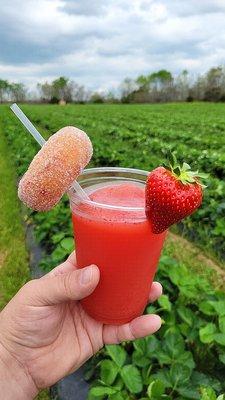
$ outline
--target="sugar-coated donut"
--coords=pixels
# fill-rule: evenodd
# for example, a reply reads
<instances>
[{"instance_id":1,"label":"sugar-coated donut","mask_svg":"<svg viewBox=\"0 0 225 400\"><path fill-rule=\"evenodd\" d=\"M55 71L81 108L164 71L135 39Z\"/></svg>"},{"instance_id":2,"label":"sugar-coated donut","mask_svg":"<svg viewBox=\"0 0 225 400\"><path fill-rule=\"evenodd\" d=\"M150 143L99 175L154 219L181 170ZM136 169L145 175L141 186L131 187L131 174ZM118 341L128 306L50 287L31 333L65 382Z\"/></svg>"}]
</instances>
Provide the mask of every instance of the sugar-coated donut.
<instances>
[{"instance_id":1,"label":"sugar-coated donut","mask_svg":"<svg viewBox=\"0 0 225 400\"><path fill-rule=\"evenodd\" d=\"M24 175L19 183L18 194L19 198L30 208L37 211L45 211L49 210L58 203L63 194L68 190L72 183L78 176L91 159L93 151L91 142L86 133L79 129L71 126L68 126L61 129L50 137L33 159L27 171Z\"/></svg>"}]
</instances>

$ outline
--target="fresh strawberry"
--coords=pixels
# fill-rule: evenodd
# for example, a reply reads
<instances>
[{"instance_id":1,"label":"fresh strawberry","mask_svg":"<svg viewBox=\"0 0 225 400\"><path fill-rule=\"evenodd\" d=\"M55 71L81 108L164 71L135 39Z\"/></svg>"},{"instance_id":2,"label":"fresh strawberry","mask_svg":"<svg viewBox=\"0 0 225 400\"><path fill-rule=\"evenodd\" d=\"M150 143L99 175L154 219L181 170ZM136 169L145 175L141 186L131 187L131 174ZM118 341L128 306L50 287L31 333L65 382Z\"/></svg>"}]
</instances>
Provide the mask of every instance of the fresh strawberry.
<instances>
[{"instance_id":1,"label":"fresh strawberry","mask_svg":"<svg viewBox=\"0 0 225 400\"><path fill-rule=\"evenodd\" d=\"M178 222L195 211L202 204L203 190L204 185L200 183L199 178L206 178L206 174L199 174L198 171L192 172L190 166L184 162L181 168L177 163L177 161L173 155L173 165L170 164L169 169L163 167L159 167L150 172L146 184L146 214L152 225L152 229L153 233L161 233L174 223Z\"/></svg>"}]
</instances>

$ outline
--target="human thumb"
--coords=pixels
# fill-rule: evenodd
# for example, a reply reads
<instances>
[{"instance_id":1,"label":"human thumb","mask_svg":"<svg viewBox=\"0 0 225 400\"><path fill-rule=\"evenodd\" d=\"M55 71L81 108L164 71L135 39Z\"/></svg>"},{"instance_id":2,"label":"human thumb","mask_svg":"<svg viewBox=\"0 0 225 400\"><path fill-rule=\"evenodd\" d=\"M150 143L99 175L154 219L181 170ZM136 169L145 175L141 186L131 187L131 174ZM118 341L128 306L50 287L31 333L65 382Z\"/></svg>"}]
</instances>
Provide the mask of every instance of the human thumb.
<instances>
[{"instance_id":1,"label":"human thumb","mask_svg":"<svg viewBox=\"0 0 225 400\"><path fill-rule=\"evenodd\" d=\"M77 269L66 273L54 276L49 275L48 277L34 281L34 286L32 292L32 300L35 301L35 304L47 305L56 304L67 301L75 300L79 300L91 294L94 290L99 282L100 274L98 267L94 265L89 266L81 269Z\"/></svg>"}]
</instances>

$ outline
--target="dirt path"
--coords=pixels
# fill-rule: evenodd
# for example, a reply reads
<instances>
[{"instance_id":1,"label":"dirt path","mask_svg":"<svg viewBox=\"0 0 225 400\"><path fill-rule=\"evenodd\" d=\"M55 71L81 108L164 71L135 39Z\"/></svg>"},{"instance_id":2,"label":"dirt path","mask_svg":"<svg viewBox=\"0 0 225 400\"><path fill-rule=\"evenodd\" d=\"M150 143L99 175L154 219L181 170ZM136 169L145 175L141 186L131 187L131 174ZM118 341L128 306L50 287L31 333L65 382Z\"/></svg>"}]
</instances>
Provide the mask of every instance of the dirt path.
<instances>
[{"instance_id":1,"label":"dirt path","mask_svg":"<svg viewBox=\"0 0 225 400\"><path fill-rule=\"evenodd\" d=\"M170 232L168 236L169 236L169 240L174 241L172 242L177 242L182 245L185 250L189 250L191 254L192 253L194 252L196 259L201 262L208 267L216 271L217 273L222 279L225 283L225 267L224 265L224 269L217 263L213 260L202 253L200 249L186 239L182 237Z\"/></svg>"}]
</instances>

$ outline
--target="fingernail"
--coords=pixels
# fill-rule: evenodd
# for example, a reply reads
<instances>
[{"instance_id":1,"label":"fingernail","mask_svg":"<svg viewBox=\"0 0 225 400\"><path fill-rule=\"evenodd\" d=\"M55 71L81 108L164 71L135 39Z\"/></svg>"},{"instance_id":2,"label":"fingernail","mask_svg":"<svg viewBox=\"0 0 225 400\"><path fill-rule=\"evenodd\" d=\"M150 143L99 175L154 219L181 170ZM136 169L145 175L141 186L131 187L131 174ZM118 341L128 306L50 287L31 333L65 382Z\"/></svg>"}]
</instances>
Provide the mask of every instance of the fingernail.
<instances>
[{"instance_id":1,"label":"fingernail","mask_svg":"<svg viewBox=\"0 0 225 400\"><path fill-rule=\"evenodd\" d=\"M90 266L91 267L87 267L82 270L81 269L80 283L83 285L87 285L92 279L93 272L93 268Z\"/></svg>"},{"instance_id":2,"label":"fingernail","mask_svg":"<svg viewBox=\"0 0 225 400\"><path fill-rule=\"evenodd\" d=\"M153 324L154 322L155 327L157 330L161 327L162 323L162 321L161 317L155 314L152 314L151 317Z\"/></svg>"},{"instance_id":3,"label":"fingernail","mask_svg":"<svg viewBox=\"0 0 225 400\"><path fill-rule=\"evenodd\" d=\"M157 286L160 293L160 297L163 293L163 289L162 285L158 282L155 282L156 287Z\"/></svg>"}]
</instances>

